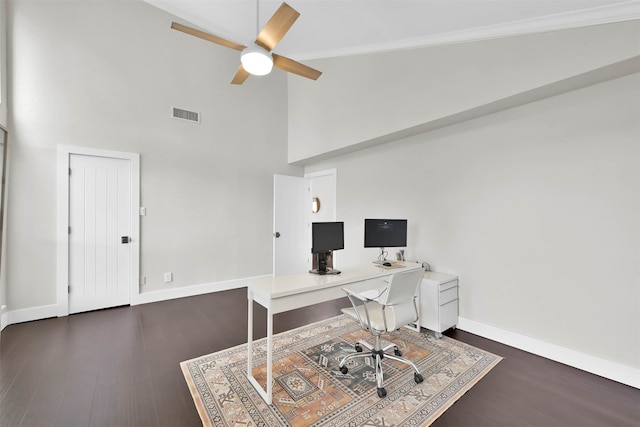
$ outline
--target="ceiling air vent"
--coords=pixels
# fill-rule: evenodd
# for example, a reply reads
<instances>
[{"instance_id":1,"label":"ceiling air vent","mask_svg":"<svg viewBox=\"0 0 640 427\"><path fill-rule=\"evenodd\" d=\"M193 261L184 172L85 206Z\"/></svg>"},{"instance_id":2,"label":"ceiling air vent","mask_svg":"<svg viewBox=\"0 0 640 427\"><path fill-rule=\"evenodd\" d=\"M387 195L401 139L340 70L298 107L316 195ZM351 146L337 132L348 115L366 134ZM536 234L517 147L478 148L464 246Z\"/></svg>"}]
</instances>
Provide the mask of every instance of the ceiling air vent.
<instances>
[{"instance_id":1,"label":"ceiling air vent","mask_svg":"<svg viewBox=\"0 0 640 427\"><path fill-rule=\"evenodd\" d=\"M172 118L189 121L191 122L198 123L200 122L200 116L199 112L195 112L175 107L172 107Z\"/></svg>"}]
</instances>

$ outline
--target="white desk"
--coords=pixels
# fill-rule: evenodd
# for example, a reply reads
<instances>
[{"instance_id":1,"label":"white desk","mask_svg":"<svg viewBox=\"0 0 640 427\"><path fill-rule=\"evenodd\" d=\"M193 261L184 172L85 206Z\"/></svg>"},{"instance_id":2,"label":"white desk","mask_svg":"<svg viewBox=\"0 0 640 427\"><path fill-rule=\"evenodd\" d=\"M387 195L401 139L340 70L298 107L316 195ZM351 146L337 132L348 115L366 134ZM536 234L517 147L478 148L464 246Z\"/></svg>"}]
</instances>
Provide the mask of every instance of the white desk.
<instances>
[{"instance_id":1,"label":"white desk","mask_svg":"<svg viewBox=\"0 0 640 427\"><path fill-rule=\"evenodd\" d=\"M320 275L304 273L276 277L251 280L247 282L248 292L248 356L247 375L250 382L261 395L268 405L272 403L273 374L272 370L273 326L273 315L282 312L344 297L346 295L342 289L346 287L357 292L374 288L386 277L402 272L422 268L420 264L412 263L396 263L402 266L398 268L386 268L372 263L366 265L345 269L338 275ZM253 300L267 309L267 377L266 392L252 375L253 365Z\"/></svg>"}]
</instances>

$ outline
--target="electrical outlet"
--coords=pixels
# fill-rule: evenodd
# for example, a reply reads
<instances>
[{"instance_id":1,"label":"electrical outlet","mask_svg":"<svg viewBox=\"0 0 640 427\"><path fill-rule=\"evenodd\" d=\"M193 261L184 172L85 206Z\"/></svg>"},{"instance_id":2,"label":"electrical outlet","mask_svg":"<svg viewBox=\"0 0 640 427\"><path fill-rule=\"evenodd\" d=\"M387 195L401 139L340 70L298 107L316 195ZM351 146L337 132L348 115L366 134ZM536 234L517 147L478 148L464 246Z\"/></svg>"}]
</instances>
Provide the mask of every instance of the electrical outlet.
<instances>
[{"instance_id":1,"label":"electrical outlet","mask_svg":"<svg viewBox=\"0 0 640 427\"><path fill-rule=\"evenodd\" d=\"M164 273L164 282L167 283L172 282L172 272L166 272L168 273Z\"/></svg>"}]
</instances>

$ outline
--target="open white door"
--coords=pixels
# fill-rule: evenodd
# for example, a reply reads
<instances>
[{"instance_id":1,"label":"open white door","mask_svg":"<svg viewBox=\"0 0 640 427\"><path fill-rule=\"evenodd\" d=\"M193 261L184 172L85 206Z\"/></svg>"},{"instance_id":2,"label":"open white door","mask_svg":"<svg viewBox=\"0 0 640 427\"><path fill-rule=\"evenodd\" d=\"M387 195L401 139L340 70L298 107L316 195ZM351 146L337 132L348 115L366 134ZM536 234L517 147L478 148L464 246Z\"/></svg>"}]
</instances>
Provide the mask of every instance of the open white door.
<instances>
[{"instance_id":1,"label":"open white door","mask_svg":"<svg viewBox=\"0 0 640 427\"><path fill-rule=\"evenodd\" d=\"M311 207L311 202L306 178L281 175L274 175L274 201L273 276L280 276L308 271L310 267L311 247L310 230L308 226L308 217Z\"/></svg>"}]
</instances>

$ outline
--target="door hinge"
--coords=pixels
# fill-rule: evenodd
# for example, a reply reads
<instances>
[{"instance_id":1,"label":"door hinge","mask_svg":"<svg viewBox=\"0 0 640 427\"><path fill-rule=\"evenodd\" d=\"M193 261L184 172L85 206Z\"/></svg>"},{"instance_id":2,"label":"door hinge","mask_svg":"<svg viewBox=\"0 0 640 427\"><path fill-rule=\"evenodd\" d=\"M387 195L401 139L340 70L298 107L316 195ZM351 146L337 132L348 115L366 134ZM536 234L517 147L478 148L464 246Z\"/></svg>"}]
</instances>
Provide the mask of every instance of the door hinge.
<instances>
[{"instance_id":1,"label":"door hinge","mask_svg":"<svg viewBox=\"0 0 640 427\"><path fill-rule=\"evenodd\" d=\"M72 293L71 292L71 286L68 286L68 294Z\"/></svg>"},{"instance_id":2,"label":"door hinge","mask_svg":"<svg viewBox=\"0 0 640 427\"><path fill-rule=\"evenodd\" d=\"M69 168L68 173L69 171L69 176L73 175L72 174L72 171L70 167Z\"/></svg>"},{"instance_id":3,"label":"door hinge","mask_svg":"<svg viewBox=\"0 0 640 427\"><path fill-rule=\"evenodd\" d=\"M68 234L71 234L71 228L69 225L68 230Z\"/></svg>"}]
</instances>

